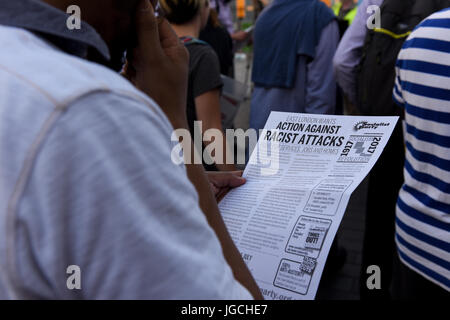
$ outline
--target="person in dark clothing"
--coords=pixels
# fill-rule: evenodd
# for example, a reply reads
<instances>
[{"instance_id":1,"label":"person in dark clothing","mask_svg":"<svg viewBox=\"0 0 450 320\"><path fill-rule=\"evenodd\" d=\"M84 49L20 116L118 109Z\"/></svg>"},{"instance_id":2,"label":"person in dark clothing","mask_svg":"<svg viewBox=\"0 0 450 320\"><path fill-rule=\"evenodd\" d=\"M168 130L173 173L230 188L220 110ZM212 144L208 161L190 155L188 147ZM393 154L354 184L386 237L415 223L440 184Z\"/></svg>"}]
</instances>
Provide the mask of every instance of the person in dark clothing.
<instances>
[{"instance_id":1,"label":"person in dark clothing","mask_svg":"<svg viewBox=\"0 0 450 320\"><path fill-rule=\"evenodd\" d=\"M220 100L221 88L223 85L220 74L220 67L219 60L212 47L205 42L198 39L201 31L205 26L209 16L209 0L161 0L160 5L172 27L180 39L185 45L188 50L190 55L188 96L187 103L187 117L191 135L196 139L195 129L199 129L202 137L207 130L215 129L223 131L221 121ZM234 164L226 164L226 157L227 143L225 135L221 135L223 150L214 150L212 155L216 161L207 161L203 156L203 164L207 170L233 171L235 168ZM201 153L213 141L203 142Z\"/></svg>"},{"instance_id":2,"label":"person in dark clothing","mask_svg":"<svg viewBox=\"0 0 450 320\"><path fill-rule=\"evenodd\" d=\"M218 19L216 10L211 10L210 16L206 25L204 29L200 33L200 39L208 43L214 50L219 58L221 75L222 74L232 77L234 73L233 66L233 42L231 37L227 30L221 25Z\"/></svg>"},{"instance_id":3,"label":"person in dark clothing","mask_svg":"<svg viewBox=\"0 0 450 320\"><path fill-rule=\"evenodd\" d=\"M405 158L404 151L404 141L402 128L402 124L399 120L394 130L389 141L379 159L370 173L369 178L367 203L366 207L365 230L363 246L362 263L360 286L361 299L375 299L386 300L391 299L389 289L392 279L393 270L392 267L392 259L395 254L395 244L394 240L395 228L395 207L399 191L404 181L403 168ZM366 280L368 276L367 272L367 268L373 265L379 266L382 271L380 290L371 290L367 287Z\"/></svg>"}]
</instances>

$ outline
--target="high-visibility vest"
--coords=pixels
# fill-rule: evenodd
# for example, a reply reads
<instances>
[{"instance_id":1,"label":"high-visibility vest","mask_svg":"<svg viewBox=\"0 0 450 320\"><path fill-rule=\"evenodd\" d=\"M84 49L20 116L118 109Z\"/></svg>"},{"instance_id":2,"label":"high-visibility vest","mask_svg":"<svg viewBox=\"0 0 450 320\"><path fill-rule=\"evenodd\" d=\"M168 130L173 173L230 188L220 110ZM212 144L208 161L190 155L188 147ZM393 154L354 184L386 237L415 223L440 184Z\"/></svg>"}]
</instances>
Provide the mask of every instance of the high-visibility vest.
<instances>
[{"instance_id":1,"label":"high-visibility vest","mask_svg":"<svg viewBox=\"0 0 450 320\"><path fill-rule=\"evenodd\" d=\"M236 3L236 17L239 19L244 19L246 15L246 10L245 6L246 4L245 0L237 0Z\"/></svg>"},{"instance_id":2,"label":"high-visibility vest","mask_svg":"<svg viewBox=\"0 0 450 320\"><path fill-rule=\"evenodd\" d=\"M354 8L347 13L344 18L345 22L346 21L351 25L355 18L357 13L358 8L356 5L355 8ZM339 1L335 3L332 8L336 16L339 16L339 14L342 8L342 3Z\"/></svg>"},{"instance_id":3,"label":"high-visibility vest","mask_svg":"<svg viewBox=\"0 0 450 320\"><path fill-rule=\"evenodd\" d=\"M332 5L332 0L320 0L323 2L329 7L333 6Z\"/></svg>"}]
</instances>

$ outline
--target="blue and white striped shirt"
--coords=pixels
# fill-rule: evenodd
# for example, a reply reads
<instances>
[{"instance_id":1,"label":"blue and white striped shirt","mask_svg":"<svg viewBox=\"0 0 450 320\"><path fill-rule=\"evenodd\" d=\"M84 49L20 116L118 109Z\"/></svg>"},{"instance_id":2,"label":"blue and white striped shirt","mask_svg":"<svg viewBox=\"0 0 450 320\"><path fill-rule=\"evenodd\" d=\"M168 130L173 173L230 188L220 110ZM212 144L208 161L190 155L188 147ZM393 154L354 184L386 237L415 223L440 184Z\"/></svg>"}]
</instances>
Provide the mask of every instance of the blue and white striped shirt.
<instances>
[{"instance_id":1,"label":"blue and white striped shirt","mask_svg":"<svg viewBox=\"0 0 450 320\"><path fill-rule=\"evenodd\" d=\"M396 82L393 95L396 102L405 107L406 132L405 136L406 144L405 181L398 198L396 218L396 242L400 258L403 263L429 280L450 291L450 8L434 14L422 22L409 37L398 57Z\"/></svg>"}]
</instances>

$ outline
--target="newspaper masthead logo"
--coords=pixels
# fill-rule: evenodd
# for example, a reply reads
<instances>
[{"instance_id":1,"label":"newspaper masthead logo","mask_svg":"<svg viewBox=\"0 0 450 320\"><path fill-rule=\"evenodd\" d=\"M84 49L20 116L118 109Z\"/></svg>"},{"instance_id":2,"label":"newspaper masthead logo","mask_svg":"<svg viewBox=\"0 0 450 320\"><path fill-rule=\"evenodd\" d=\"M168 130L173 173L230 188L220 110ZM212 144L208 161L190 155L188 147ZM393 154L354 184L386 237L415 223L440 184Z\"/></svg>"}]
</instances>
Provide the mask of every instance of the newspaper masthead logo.
<instances>
[{"instance_id":1,"label":"newspaper masthead logo","mask_svg":"<svg viewBox=\"0 0 450 320\"><path fill-rule=\"evenodd\" d=\"M354 131L358 131L364 129L376 129L379 127L386 127L390 125L389 123L382 123L384 122L376 123L370 123L366 121L363 121L356 123L354 127Z\"/></svg>"}]
</instances>

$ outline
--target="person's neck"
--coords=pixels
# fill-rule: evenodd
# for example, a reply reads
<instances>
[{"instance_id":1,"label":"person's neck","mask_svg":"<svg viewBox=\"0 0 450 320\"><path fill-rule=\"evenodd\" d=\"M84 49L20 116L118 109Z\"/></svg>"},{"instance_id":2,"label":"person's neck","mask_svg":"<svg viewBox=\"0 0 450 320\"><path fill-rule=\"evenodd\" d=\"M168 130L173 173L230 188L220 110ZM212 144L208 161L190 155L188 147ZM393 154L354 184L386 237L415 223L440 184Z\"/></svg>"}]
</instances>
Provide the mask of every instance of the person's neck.
<instances>
[{"instance_id":1,"label":"person's neck","mask_svg":"<svg viewBox=\"0 0 450 320\"><path fill-rule=\"evenodd\" d=\"M172 24L172 27L179 38L184 37L189 37L198 38L200 33L200 29L201 29L199 24L197 21L193 21L193 22L181 25Z\"/></svg>"}]
</instances>

